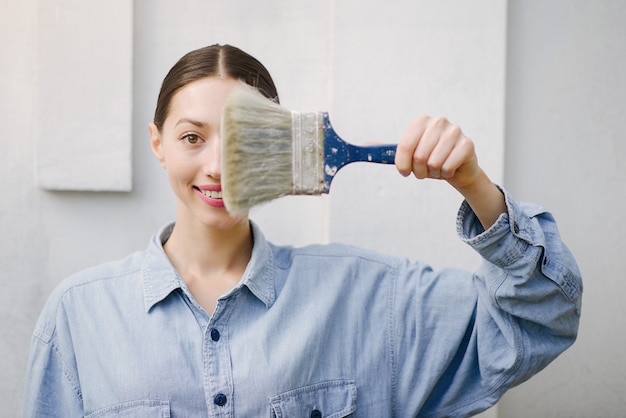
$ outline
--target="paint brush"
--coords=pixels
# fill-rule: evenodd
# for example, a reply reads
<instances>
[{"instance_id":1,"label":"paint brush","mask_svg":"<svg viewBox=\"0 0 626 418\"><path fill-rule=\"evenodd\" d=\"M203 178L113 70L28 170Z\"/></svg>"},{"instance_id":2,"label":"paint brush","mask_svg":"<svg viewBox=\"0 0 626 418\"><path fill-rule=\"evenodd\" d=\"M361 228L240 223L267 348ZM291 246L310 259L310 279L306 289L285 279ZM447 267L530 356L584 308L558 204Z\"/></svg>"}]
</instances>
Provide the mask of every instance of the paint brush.
<instances>
[{"instance_id":1,"label":"paint brush","mask_svg":"<svg viewBox=\"0 0 626 418\"><path fill-rule=\"evenodd\" d=\"M301 112L289 110L261 95L255 88L243 84L232 92L226 103L221 122L221 178L224 202L227 209L233 215L239 214L256 205L287 195L317 195L329 192L332 180L338 171L347 164L360 161L387 164L394 164L396 145L356 146L341 139L333 129L327 112Z\"/></svg>"}]
</instances>

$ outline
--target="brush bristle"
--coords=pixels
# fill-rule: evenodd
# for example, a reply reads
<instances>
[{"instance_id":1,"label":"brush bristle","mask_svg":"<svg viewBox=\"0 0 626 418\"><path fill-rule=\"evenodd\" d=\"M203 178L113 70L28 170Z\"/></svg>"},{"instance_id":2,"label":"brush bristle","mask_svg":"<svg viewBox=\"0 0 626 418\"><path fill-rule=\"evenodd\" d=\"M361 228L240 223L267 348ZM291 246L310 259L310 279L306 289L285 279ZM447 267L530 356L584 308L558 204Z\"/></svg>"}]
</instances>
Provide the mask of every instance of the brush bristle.
<instances>
[{"instance_id":1,"label":"brush bristle","mask_svg":"<svg viewBox=\"0 0 626 418\"><path fill-rule=\"evenodd\" d=\"M230 213L235 215L244 212L253 206L292 193L292 161L293 157L292 122L291 112L263 96L255 89L244 84L233 91L224 109L221 128L222 144L221 148L222 168L221 179L225 206Z\"/></svg>"}]
</instances>

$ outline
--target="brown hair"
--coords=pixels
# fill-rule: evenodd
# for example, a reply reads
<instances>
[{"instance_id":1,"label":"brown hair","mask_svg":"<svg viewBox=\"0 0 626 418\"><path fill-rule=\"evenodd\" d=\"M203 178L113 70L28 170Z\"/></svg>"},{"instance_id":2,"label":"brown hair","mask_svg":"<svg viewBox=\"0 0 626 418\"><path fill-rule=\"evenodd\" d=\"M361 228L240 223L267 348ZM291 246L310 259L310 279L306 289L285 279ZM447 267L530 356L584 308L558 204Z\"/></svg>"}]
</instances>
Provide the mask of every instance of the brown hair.
<instances>
[{"instance_id":1,"label":"brown hair","mask_svg":"<svg viewBox=\"0 0 626 418\"><path fill-rule=\"evenodd\" d=\"M242 81L256 88L266 97L278 102L278 96L276 88L269 72L258 60L241 50L233 46L216 44L189 52L185 55L173 66L164 79L161 88L158 98L153 122L160 131L169 111L171 99L178 90L190 83L206 77L213 76L228 77Z\"/></svg>"}]
</instances>

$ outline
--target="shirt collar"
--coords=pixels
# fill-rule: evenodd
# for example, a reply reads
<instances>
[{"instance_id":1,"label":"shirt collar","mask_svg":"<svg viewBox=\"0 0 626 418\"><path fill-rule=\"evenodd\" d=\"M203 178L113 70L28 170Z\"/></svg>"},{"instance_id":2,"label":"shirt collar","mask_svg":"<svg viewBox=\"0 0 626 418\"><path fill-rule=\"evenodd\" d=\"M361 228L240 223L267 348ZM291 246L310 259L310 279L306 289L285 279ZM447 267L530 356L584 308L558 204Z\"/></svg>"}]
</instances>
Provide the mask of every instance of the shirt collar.
<instances>
[{"instance_id":1,"label":"shirt collar","mask_svg":"<svg viewBox=\"0 0 626 418\"><path fill-rule=\"evenodd\" d=\"M147 312L156 304L164 299L173 291L182 287L181 279L168 258L163 248L163 243L167 241L174 227L174 222L162 227L159 232L152 237L148 246L141 270L143 278L145 311ZM275 300L275 292L272 272L274 263L273 253L269 244L260 229L254 222L250 221L253 243L252 255L240 282L233 291L245 286L270 309Z\"/></svg>"}]
</instances>

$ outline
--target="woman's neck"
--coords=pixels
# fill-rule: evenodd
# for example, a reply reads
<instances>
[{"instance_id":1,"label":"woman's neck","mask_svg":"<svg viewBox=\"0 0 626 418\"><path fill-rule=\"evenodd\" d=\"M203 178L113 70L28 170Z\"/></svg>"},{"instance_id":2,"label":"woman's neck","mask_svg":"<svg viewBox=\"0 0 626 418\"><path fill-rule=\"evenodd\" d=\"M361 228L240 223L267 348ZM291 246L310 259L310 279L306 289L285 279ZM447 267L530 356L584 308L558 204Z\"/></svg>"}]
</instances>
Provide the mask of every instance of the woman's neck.
<instances>
[{"instance_id":1,"label":"woman's neck","mask_svg":"<svg viewBox=\"0 0 626 418\"><path fill-rule=\"evenodd\" d=\"M252 235L248 220L244 219L227 229L210 228L194 223L178 219L164 249L172 264L181 276L195 299L210 313L214 310L219 297L237 285L240 280L251 257L252 249Z\"/></svg>"},{"instance_id":2,"label":"woman's neck","mask_svg":"<svg viewBox=\"0 0 626 418\"><path fill-rule=\"evenodd\" d=\"M164 246L169 257L171 252L179 260L199 267L203 270L226 269L233 265L241 262L244 257L246 265L249 260L252 246L252 236L248 220L244 219L228 229L209 228L199 224L178 219L168 240Z\"/></svg>"}]
</instances>

